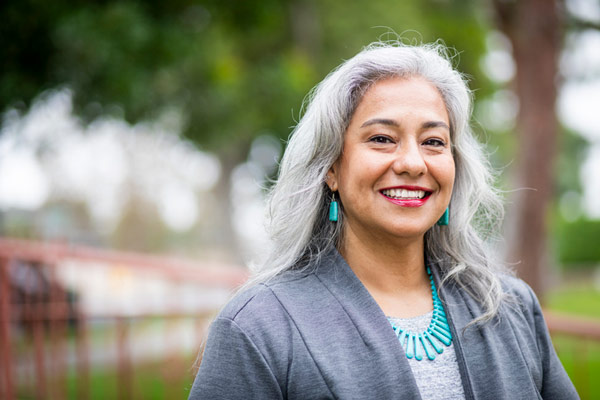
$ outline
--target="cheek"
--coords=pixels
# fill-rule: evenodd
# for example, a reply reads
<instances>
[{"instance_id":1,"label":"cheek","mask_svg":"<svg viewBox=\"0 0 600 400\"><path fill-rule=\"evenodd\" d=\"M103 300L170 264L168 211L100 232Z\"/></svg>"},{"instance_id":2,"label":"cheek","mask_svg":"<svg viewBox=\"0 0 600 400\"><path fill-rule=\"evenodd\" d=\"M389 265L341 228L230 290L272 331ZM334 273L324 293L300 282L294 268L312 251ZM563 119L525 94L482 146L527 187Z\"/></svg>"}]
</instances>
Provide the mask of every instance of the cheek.
<instances>
[{"instance_id":1,"label":"cheek","mask_svg":"<svg viewBox=\"0 0 600 400\"><path fill-rule=\"evenodd\" d=\"M453 160L451 161L450 161L445 169L446 175L447 185L451 186L450 187L450 191L452 191L455 179L455 165Z\"/></svg>"},{"instance_id":2,"label":"cheek","mask_svg":"<svg viewBox=\"0 0 600 400\"><path fill-rule=\"evenodd\" d=\"M344 164L344 168L341 172L340 177L347 188L351 188L354 192L371 190L376 184L378 180L384 173L386 169L378 159L362 155L362 157L356 157Z\"/></svg>"},{"instance_id":3,"label":"cheek","mask_svg":"<svg viewBox=\"0 0 600 400\"><path fill-rule=\"evenodd\" d=\"M437 161L430 166L430 170L440 185L443 185L451 191L454 183L455 175L455 165L454 161L452 157L447 157L449 158L435 160Z\"/></svg>"}]
</instances>

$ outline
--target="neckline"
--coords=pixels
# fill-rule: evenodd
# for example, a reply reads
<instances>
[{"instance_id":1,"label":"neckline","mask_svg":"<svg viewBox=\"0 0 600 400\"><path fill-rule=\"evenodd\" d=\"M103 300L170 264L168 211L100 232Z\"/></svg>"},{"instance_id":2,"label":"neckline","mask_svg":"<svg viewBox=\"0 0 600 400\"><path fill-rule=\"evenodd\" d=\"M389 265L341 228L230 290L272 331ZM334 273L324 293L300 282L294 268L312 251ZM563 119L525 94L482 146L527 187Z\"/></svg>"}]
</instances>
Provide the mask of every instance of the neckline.
<instances>
[{"instance_id":1,"label":"neckline","mask_svg":"<svg viewBox=\"0 0 600 400\"><path fill-rule=\"evenodd\" d=\"M423 314L412 317L405 318L401 317L391 316L386 316L388 320L401 321L408 321L410 322L426 318L430 318L433 316L433 312L434 310L433 309Z\"/></svg>"},{"instance_id":2,"label":"neckline","mask_svg":"<svg viewBox=\"0 0 600 400\"><path fill-rule=\"evenodd\" d=\"M389 318L388 319L408 359L414 358L417 362L423 360L425 355L429 361L433 361L436 357L436 353L440 355L443 351L442 345L449 347L452 343L452 336L443 305L437 294L437 290L435 285L430 267L427 265L427 273L429 277L433 303L432 317L428 327L423 333L414 333L412 330L404 329Z\"/></svg>"}]
</instances>

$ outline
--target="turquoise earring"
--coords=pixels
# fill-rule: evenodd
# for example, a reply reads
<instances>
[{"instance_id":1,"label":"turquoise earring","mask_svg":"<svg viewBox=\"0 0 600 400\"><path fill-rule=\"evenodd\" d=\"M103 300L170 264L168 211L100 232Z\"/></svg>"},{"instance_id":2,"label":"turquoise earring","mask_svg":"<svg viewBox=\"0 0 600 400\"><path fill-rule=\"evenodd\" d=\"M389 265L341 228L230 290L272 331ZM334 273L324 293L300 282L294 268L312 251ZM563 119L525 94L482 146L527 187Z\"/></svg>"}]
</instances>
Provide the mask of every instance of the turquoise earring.
<instances>
[{"instance_id":1,"label":"turquoise earring","mask_svg":"<svg viewBox=\"0 0 600 400\"><path fill-rule=\"evenodd\" d=\"M335 192L332 193L332 198L330 203L329 212L329 220L333 222L337 222L338 220L338 212L339 214L338 204L336 200L335 199Z\"/></svg>"},{"instance_id":2,"label":"turquoise earring","mask_svg":"<svg viewBox=\"0 0 600 400\"><path fill-rule=\"evenodd\" d=\"M447 226L449 223L449 208L447 207L444 213L437 222L437 225L443 226Z\"/></svg>"}]
</instances>

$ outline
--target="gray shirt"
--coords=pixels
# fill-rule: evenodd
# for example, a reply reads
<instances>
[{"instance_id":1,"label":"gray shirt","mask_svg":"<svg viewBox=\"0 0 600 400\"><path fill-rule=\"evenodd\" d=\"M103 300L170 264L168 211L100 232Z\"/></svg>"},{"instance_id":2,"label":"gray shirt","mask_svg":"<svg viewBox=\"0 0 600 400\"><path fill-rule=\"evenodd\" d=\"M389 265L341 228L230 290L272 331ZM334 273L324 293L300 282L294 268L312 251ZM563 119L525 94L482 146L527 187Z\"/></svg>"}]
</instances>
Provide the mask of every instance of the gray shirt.
<instances>
[{"instance_id":1,"label":"gray shirt","mask_svg":"<svg viewBox=\"0 0 600 400\"><path fill-rule=\"evenodd\" d=\"M443 352L436 355L435 359L431 360L424 356L422 360L418 360L414 357L407 359L422 397L428 400L460 400L465 399L460 373L453 344L447 347L443 347ZM433 315L433 311L423 315L411 318L401 318L389 317L390 321L394 323L394 325L410 332L420 333L426 331L430 324Z\"/></svg>"},{"instance_id":2,"label":"gray shirt","mask_svg":"<svg viewBox=\"0 0 600 400\"><path fill-rule=\"evenodd\" d=\"M337 251L333 251L307 272L287 272L267 283L254 286L237 295L221 312L211 326L201 364L189 398L194 399L420 399L421 395L405 355L384 313ZM575 399L579 398L555 353L536 297L526 283L511 277L501 277L505 290L516 298L517 304L504 306L496 319L482 326L464 327L483 312L479 303L451 282L441 287L440 297L444 305L452 333L457 362L466 399ZM431 268L436 285L440 288L440 266L433 264Z\"/></svg>"}]
</instances>

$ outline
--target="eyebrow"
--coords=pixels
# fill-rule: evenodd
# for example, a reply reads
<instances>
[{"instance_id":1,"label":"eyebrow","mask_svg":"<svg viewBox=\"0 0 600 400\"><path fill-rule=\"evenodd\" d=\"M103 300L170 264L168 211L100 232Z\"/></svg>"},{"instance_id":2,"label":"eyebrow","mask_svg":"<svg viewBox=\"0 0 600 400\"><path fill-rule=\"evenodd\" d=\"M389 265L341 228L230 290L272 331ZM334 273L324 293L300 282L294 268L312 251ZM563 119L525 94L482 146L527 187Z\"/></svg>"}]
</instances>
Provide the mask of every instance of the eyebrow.
<instances>
[{"instance_id":1,"label":"eyebrow","mask_svg":"<svg viewBox=\"0 0 600 400\"><path fill-rule=\"evenodd\" d=\"M389 119L374 118L365 122L361 125L361 128L369 126L378 124L396 127L399 127L399 124L395 120Z\"/></svg>"},{"instance_id":2,"label":"eyebrow","mask_svg":"<svg viewBox=\"0 0 600 400\"><path fill-rule=\"evenodd\" d=\"M442 121L428 121L422 124L422 128L426 129L435 128L444 128L448 130L450 130L449 126L444 122Z\"/></svg>"},{"instance_id":3,"label":"eyebrow","mask_svg":"<svg viewBox=\"0 0 600 400\"><path fill-rule=\"evenodd\" d=\"M378 124L390 126L394 127L398 127L401 125L396 121L391 119L375 118L367 121L362 124L361 127L362 128ZM423 123L421 127L424 129L439 128L444 128L450 130L449 126L445 122L441 121L428 121Z\"/></svg>"}]
</instances>

